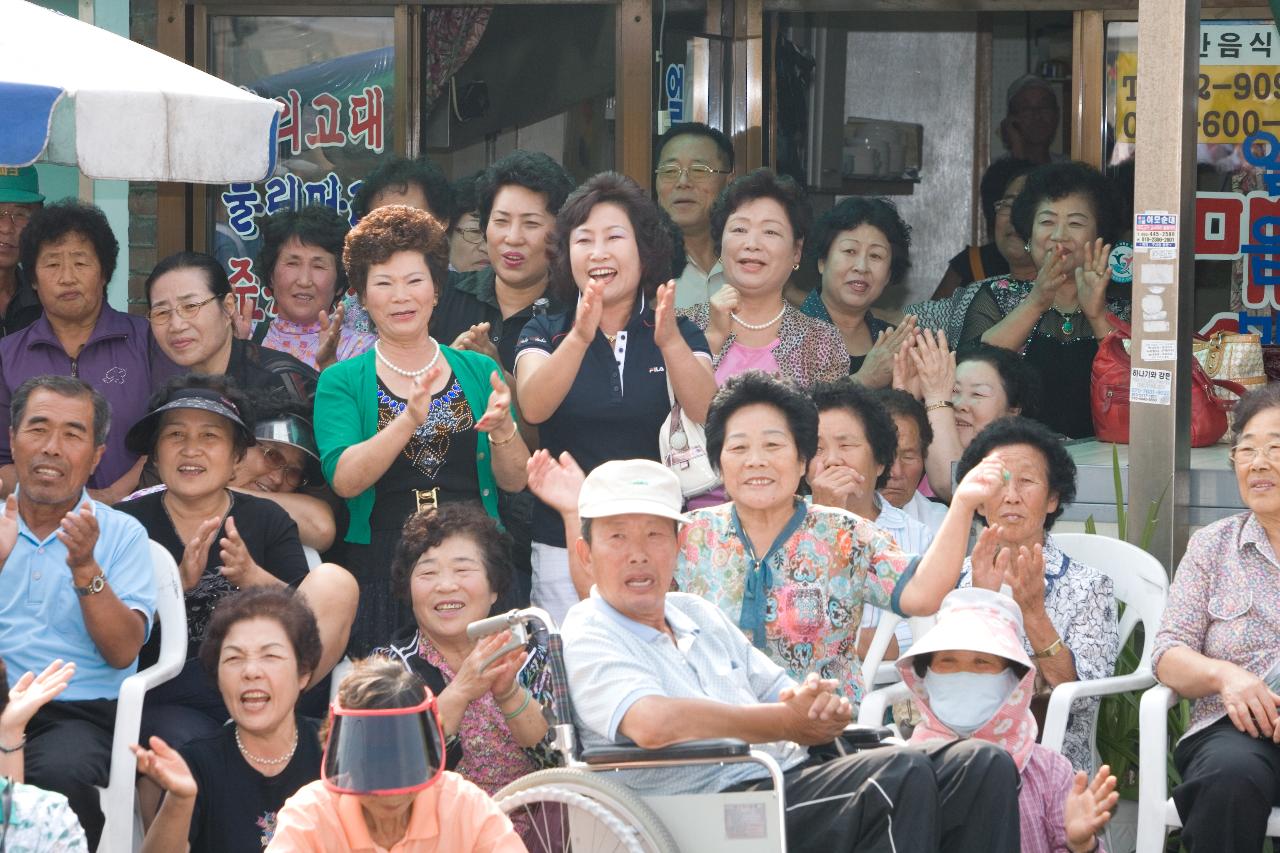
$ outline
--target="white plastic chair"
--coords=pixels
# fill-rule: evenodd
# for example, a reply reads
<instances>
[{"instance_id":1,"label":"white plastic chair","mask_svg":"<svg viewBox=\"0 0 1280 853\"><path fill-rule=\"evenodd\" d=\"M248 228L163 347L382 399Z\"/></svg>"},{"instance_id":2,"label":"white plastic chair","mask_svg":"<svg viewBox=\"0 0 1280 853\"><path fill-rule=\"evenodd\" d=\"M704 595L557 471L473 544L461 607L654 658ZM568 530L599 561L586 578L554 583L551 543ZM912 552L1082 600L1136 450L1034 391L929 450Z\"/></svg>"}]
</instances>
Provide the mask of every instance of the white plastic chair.
<instances>
[{"instance_id":1,"label":"white plastic chair","mask_svg":"<svg viewBox=\"0 0 1280 853\"><path fill-rule=\"evenodd\" d=\"M1163 853L1168 828L1182 827L1182 822L1168 791L1167 766L1167 726L1168 712L1180 699L1177 693L1165 685L1156 685L1142 696L1139 715L1139 787L1137 837L1136 853ZM1272 808L1265 834L1270 837L1280 837L1280 808Z\"/></svg>"},{"instance_id":2,"label":"white plastic chair","mask_svg":"<svg viewBox=\"0 0 1280 853\"><path fill-rule=\"evenodd\" d=\"M862 664L862 677L865 688L870 691L877 686L892 684L901 680L894 661L885 661L884 656L903 617L888 611L882 611L875 633ZM921 637L936 621L936 617L909 617L909 621L913 642ZM907 653L907 650L899 649L899 657Z\"/></svg>"},{"instance_id":3,"label":"white plastic chair","mask_svg":"<svg viewBox=\"0 0 1280 853\"><path fill-rule=\"evenodd\" d=\"M97 853L126 853L135 849L135 806L136 760L129 746L138 742L143 704L147 691L174 677L181 671L186 659L188 633L183 592L176 563L166 548L153 541L149 541L156 594L155 621L164 624L157 663L126 678L120 688L113 736L112 755L108 786L100 789L100 802L106 820Z\"/></svg>"}]
</instances>

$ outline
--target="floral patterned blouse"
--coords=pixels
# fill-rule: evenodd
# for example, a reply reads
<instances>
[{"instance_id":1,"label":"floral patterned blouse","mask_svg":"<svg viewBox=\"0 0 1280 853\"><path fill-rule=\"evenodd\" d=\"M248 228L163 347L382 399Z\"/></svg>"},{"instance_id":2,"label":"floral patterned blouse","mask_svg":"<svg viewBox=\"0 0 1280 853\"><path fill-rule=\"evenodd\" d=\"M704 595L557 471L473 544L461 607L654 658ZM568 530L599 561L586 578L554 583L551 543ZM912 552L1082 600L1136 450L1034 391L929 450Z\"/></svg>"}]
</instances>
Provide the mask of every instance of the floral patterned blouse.
<instances>
[{"instance_id":1,"label":"floral patterned blouse","mask_svg":"<svg viewBox=\"0 0 1280 853\"><path fill-rule=\"evenodd\" d=\"M1043 549L1045 568L1045 609L1064 646L1071 654L1079 681L1113 676L1119 648L1117 611L1113 584L1110 578L1098 570L1070 558L1056 546L1052 536L1046 534ZM1092 772L1093 764L1091 731L1100 700L1095 697L1074 702L1069 717L1062 751L1076 769ZM971 558L965 558L959 586L971 586ZM1024 636L1024 649L1031 655L1034 651ZM1037 688L1044 683L1037 677Z\"/></svg>"},{"instance_id":2,"label":"floral patterned blouse","mask_svg":"<svg viewBox=\"0 0 1280 853\"><path fill-rule=\"evenodd\" d=\"M788 379L806 388L823 381L834 381L848 375L849 356L840 332L831 324L805 315L799 309L787 304L778 328L779 345L772 352L781 372L781 378ZM710 320L709 303L701 303L678 313L693 321L703 333L707 330ZM736 336L730 332L718 353L713 354L713 366L717 368L736 341Z\"/></svg>"},{"instance_id":3,"label":"floral patterned blouse","mask_svg":"<svg viewBox=\"0 0 1280 853\"><path fill-rule=\"evenodd\" d=\"M1212 659L1232 662L1264 680L1280 659L1280 561L1261 523L1252 512L1243 512L1213 523L1193 534L1172 582L1168 601L1156 639L1152 662L1154 669L1168 650L1182 645ZM1195 701L1185 738L1221 719L1226 713L1219 694L1213 693Z\"/></svg>"},{"instance_id":4,"label":"floral patterned blouse","mask_svg":"<svg viewBox=\"0 0 1280 853\"><path fill-rule=\"evenodd\" d=\"M320 323L300 324L276 316L271 322L266 334L261 341L262 346L288 353L312 367L318 369L316 355L319 347ZM336 352L336 360L341 361L370 349L377 339L375 334L353 331L344 327Z\"/></svg>"},{"instance_id":5,"label":"floral patterned blouse","mask_svg":"<svg viewBox=\"0 0 1280 853\"><path fill-rule=\"evenodd\" d=\"M680 534L680 553L674 580L681 590L712 602L744 630L750 640L799 681L811 672L840 681L852 703L859 703L864 693L856 645L864 603L897 613L900 594L912 576L918 559L899 550L889 535L866 520L844 510L809 506L798 500L794 516L765 555L757 556L743 533L733 503L692 511Z\"/></svg>"}]
</instances>

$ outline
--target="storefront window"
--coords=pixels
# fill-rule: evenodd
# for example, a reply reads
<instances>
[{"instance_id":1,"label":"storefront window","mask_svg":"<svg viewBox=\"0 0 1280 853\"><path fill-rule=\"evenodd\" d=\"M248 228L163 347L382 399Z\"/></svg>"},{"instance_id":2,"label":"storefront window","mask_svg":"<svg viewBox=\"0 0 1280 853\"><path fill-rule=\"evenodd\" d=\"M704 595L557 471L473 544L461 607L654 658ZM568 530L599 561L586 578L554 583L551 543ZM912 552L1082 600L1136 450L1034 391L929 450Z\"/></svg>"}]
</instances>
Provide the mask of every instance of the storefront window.
<instances>
[{"instance_id":1,"label":"storefront window","mask_svg":"<svg viewBox=\"0 0 1280 853\"><path fill-rule=\"evenodd\" d=\"M394 104L394 23L391 17L209 15L209 69L216 76L282 103L275 174L263 182L220 186L208 194L211 207L209 245L226 266L237 296L257 299L257 320L272 313L268 293L260 293L260 276L252 266L260 244L260 217L282 209L297 209L310 204L324 204L353 219L352 203L361 181L395 145Z\"/></svg>"}]
</instances>

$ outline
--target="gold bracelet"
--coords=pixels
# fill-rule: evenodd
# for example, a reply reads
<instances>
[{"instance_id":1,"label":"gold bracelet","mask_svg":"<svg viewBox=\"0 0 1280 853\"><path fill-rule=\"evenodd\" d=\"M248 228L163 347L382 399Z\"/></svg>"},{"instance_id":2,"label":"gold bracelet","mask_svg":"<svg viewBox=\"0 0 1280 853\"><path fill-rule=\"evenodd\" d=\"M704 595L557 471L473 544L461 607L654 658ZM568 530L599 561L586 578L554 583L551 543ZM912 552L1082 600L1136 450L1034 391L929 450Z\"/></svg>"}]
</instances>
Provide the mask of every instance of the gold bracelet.
<instances>
[{"instance_id":1,"label":"gold bracelet","mask_svg":"<svg viewBox=\"0 0 1280 853\"><path fill-rule=\"evenodd\" d=\"M1063 647L1062 639L1059 636L1050 646L1043 650L1034 652L1033 657L1037 659L1043 659L1052 657L1059 653Z\"/></svg>"},{"instance_id":2,"label":"gold bracelet","mask_svg":"<svg viewBox=\"0 0 1280 853\"><path fill-rule=\"evenodd\" d=\"M927 413L943 408L954 408L954 403L948 399L930 404L925 407Z\"/></svg>"},{"instance_id":3,"label":"gold bracelet","mask_svg":"<svg viewBox=\"0 0 1280 853\"><path fill-rule=\"evenodd\" d=\"M498 446L502 446L511 442L515 437L518 431L518 426L513 422L513 426L512 433L506 438L502 440L499 440L495 437L491 437L490 440L491 444Z\"/></svg>"}]
</instances>

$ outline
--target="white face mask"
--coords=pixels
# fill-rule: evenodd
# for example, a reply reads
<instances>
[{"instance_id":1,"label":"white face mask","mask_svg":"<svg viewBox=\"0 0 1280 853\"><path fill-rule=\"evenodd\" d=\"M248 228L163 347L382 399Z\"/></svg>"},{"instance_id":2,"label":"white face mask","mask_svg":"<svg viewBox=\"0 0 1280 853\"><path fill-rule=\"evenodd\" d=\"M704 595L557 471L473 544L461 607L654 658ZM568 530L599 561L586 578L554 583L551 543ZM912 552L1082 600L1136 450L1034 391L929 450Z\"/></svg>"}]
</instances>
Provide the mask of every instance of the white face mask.
<instances>
[{"instance_id":1,"label":"white face mask","mask_svg":"<svg viewBox=\"0 0 1280 853\"><path fill-rule=\"evenodd\" d=\"M923 680L930 706L937 719L960 736L969 736L992 718L1008 698L1019 682L1018 676L1009 668L999 673L980 673L962 672L939 674L929 668Z\"/></svg>"}]
</instances>

